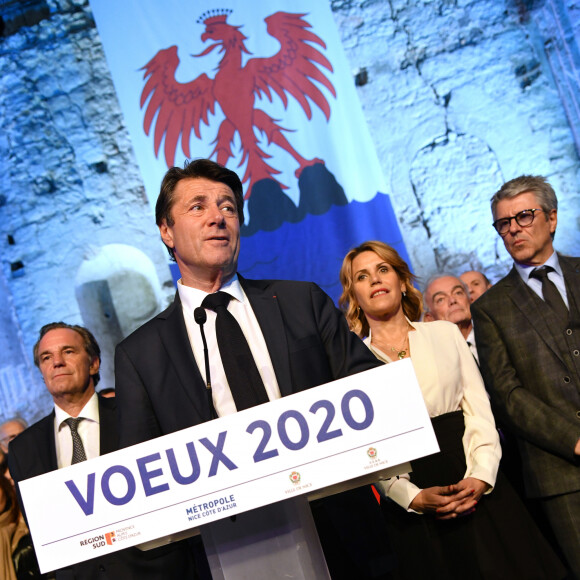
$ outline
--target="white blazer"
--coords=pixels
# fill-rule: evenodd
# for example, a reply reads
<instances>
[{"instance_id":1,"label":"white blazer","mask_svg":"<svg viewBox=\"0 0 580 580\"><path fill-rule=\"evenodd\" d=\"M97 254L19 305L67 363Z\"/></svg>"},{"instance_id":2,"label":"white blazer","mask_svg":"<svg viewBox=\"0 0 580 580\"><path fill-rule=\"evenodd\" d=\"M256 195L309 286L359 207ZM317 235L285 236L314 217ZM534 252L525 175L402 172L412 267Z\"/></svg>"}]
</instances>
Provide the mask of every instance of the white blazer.
<instances>
[{"instance_id":1,"label":"white blazer","mask_svg":"<svg viewBox=\"0 0 580 580\"><path fill-rule=\"evenodd\" d=\"M464 338L455 324L445 321L436 321L425 323L408 321L415 330L409 332L410 356L430 417L435 417L446 413L462 410L465 422L465 429L463 440L467 469L464 477L474 477L494 486L501 457L501 447L487 393L477 365ZM380 492L408 510L411 502L421 490L410 481L407 473L399 477L375 485ZM364 341L378 359L392 363L391 358L371 344L371 335Z\"/></svg>"}]
</instances>

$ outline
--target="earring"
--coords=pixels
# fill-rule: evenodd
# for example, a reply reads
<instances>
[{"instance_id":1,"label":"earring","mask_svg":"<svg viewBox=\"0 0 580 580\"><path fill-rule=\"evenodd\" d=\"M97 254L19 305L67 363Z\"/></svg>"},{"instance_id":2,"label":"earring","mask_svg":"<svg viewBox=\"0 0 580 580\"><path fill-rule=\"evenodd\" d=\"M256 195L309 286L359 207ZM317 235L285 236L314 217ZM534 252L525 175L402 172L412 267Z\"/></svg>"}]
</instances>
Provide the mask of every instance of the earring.
<instances>
[{"instance_id":1,"label":"earring","mask_svg":"<svg viewBox=\"0 0 580 580\"><path fill-rule=\"evenodd\" d=\"M402 293L403 297L406 297L407 294L406 291L403 291Z\"/></svg>"}]
</instances>

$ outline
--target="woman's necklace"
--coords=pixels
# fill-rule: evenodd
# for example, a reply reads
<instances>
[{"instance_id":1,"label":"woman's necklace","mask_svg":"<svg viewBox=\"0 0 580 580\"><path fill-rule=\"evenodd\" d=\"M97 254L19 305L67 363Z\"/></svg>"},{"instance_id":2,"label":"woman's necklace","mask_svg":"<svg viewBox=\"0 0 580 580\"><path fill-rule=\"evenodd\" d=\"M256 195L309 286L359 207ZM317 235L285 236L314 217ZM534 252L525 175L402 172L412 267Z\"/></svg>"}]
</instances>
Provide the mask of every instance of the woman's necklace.
<instances>
[{"instance_id":1,"label":"woman's necklace","mask_svg":"<svg viewBox=\"0 0 580 580\"><path fill-rule=\"evenodd\" d=\"M390 350L395 353L396 352L398 358L401 359L405 358L407 354L407 349L405 348L407 344L408 340L408 333L401 347L400 348L395 346L396 345L391 345L387 343L388 346L390 346Z\"/></svg>"},{"instance_id":2,"label":"woman's necklace","mask_svg":"<svg viewBox=\"0 0 580 580\"><path fill-rule=\"evenodd\" d=\"M385 341L385 345L389 348L391 352L396 353L398 359L402 359L406 357L408 353L408 331L405 335L404 341L399 348L396 344L392 344ZM375 342L374 340L371 342Z\"/></svg>"}]
</instances>

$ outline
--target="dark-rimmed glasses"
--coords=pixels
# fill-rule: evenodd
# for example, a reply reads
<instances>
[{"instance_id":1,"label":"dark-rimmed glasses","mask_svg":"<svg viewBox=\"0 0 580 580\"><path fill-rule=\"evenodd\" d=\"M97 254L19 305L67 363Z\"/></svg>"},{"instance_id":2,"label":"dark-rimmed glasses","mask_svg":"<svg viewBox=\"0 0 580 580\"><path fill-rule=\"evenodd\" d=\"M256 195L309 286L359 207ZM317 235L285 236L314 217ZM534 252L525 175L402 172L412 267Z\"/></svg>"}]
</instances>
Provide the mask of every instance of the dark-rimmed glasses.
<instances>
[{"instance_id":1,"label":"dark-rimmed glasses","mask_svg":"<svg viewBox=\"0 0 580 580\"><path fill-rule=\"evenodd\" d=\"M520 211L514 216L507 218L502 218L497 220L492 224L500 236L504 236L509 232L511 225L511 221L515 220L518 225L522 227L528 227L533 223L535 216L535 212L544 210L540 208L536 208L532 209L528 209Z\"/></svg>"}]
</instances>

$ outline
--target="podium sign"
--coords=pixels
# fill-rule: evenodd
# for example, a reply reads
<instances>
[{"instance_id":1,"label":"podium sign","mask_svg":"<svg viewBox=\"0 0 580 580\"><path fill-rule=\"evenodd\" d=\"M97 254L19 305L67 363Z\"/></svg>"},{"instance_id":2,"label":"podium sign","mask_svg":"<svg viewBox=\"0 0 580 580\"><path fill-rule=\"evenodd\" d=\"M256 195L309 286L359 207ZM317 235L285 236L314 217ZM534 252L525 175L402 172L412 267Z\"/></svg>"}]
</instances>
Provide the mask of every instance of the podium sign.
<instances>
[{"instance_id":1,"label":"podium sign","mask_svg":"<svg viewBox=\"0 0 580 580\"><path fill-rule=\"evenodd\" d=\"M21 482L20 487L40 568L44 572L125 548L154 541L216 520L365 475L391 468L390 474L407 471L406 462L439 450L411 363L408 359L367 371L84 462Z\"/></svg>"}]
</instances>

